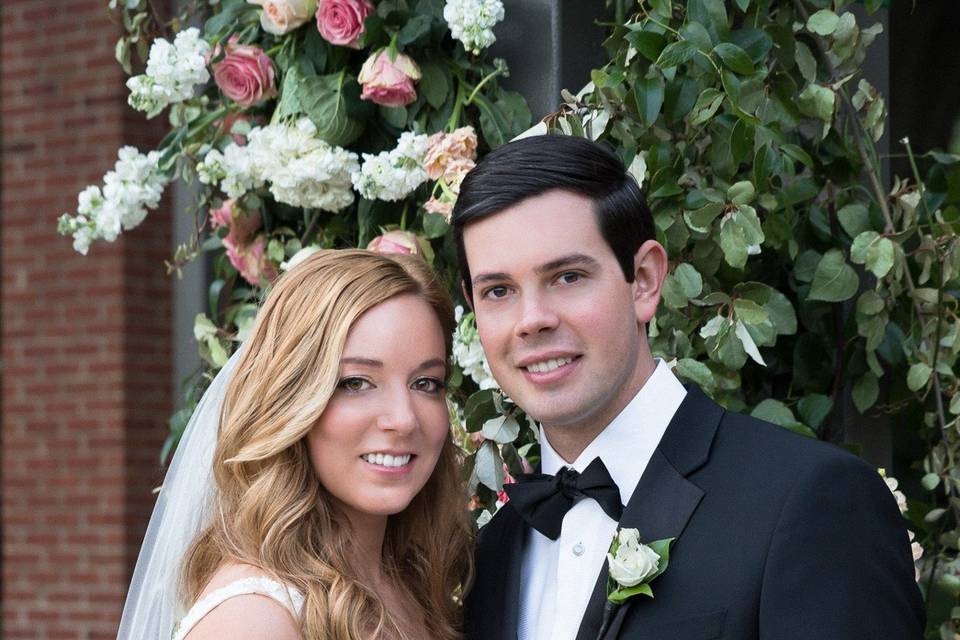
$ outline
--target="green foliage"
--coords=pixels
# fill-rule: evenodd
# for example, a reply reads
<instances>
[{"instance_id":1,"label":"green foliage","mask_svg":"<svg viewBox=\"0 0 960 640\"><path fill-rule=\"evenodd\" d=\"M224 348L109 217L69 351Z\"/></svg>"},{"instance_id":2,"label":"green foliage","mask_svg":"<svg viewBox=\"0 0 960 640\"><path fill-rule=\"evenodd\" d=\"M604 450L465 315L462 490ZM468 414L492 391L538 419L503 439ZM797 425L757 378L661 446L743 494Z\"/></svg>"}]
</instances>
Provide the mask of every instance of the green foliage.
<instances>
[{"instance_id":1,"label":"green foliage","mask_svg":"<svg viewBox=\"0 0 960 640\"><path fill-rule=\"evenodd\" d=\"M848 393L860 414L897 413L903 439L921 453L925 495L910 520L926 548L928 585L947 584L960 573L957 557L960 534L960 422L960 382L954 372L960 347L956 292L960 279L960 158L934 151L916 159L906 144L915 171L891 185L883 185L874 143L882 135L887 109L878 91L859 75L867 47L881 31L880 25L860 25L842 1L797 0L783 3L707 0L680 2L641 0L623 23L614 25L605 45L611 59L578 97L571 96L546 123L553 131L578 133L586 120L605 122L604 131L590 135L610 142L630 167L642 156L643 185L655 218L657 236L668 252L672 269L664 284L663 304L649 331L654 354L677 362L675 371L724 404L809 436L837 434L835 412ZM949 592L956 606L960 587Z\"/></svg>"}]
</instances>

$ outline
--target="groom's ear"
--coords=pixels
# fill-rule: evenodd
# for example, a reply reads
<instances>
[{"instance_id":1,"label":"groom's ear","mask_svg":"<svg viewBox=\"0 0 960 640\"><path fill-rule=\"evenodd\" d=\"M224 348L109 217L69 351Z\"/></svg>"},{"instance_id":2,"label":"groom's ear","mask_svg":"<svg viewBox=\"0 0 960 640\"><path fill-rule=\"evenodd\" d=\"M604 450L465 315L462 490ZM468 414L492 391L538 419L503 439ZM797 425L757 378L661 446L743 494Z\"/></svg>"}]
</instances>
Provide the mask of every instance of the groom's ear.
<instances>
[{"instance_id":1,"label":"groom's ear","mask_svg":"<svg viewBox=\"0 0 960 640\"><path fill-rule=\"evenodd\" d=\"M643 243L634 256L634 271L633 294L635 310L638 321L646 325L655 315L661 297L663 283L668 271L668 260L666 251L662 245L655 240L648 240Z\"/></svg>"},{"instance_id":2,"label":"groom's ear","mask_svg":"<svg viewBox=\"0 0 960 640\"><path fill-rule=\"evenodd\" d=\"M472 290L468 289L468 285L465 281L461 279L460 283L463 296L470 310L475 312L472 295Z\"/></svg>"}]
</instances>

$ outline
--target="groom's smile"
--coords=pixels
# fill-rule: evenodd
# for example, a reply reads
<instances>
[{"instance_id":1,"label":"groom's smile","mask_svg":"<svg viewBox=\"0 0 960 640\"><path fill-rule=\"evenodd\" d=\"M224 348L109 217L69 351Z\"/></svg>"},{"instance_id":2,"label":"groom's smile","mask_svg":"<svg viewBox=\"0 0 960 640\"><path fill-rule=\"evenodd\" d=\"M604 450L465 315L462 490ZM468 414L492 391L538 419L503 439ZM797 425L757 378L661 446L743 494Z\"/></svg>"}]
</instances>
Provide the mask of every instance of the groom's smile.
<instances>
[{"instance_id":1,"label":"groom's smile","mask_svg":"<svg viewBox=\"0 0 960 640\"><path fill-rule=\"evenodd\" d=\"M641 326L634 304L635 284L628 282L615 256L599 231L590 199L558 189L532 197L464 228L464 245L472 276L470 283L479 334L493 374L507 394L547 428L574 428L585 431L600 430L627 404L646 379L638 355Z\"/></svg>"}]
</instances>

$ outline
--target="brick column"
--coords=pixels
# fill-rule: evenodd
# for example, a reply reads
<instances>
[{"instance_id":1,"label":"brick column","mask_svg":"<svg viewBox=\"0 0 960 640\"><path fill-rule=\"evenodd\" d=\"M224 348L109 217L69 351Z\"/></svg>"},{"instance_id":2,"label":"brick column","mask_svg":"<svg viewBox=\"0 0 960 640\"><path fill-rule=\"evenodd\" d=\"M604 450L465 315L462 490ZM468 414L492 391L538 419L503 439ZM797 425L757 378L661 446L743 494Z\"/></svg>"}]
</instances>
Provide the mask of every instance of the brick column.
<instances>
[{"instance_id":1,"label":"brick column","mask_svg":"<svg viewBox=\"0 0 960 640\"><path fill-rule=\"evenodd\" d=\"M119 146L130 143L144 151L158 142L163 118L149 124L127 107L123 73L112 57L119 28L108 19L104 0L4 0L0 3L2 162L0 211L2 307L2 592L3 638L114 638L129 576L152 503L150 488L159 481L158 453L172 405L170 383L170 283L161 263L169 253L171 223L166 206L151 213L143 225L112 244L95 242L86 258L72 251L70 240L56 235L56 219L62 212L75 210L77 192L112 168Z\"/></svg>"}]
</instances>

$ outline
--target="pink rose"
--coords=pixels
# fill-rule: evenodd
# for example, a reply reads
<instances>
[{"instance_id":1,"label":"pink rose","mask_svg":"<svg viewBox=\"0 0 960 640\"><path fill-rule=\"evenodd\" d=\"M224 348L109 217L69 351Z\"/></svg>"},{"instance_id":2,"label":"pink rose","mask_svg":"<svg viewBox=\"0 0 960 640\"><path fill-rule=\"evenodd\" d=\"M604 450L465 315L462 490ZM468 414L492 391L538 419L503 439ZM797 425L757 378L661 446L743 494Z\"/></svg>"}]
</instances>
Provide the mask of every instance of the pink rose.
<instances>
[{"instance_id":1,"label":"pink rose","mask_svg":"<svg viewBox=\"0 0 960 640\"><path fill-rule=\"evenodd\" d=\"M266 281L270 281L277 277L278 273L275 266L268 259L265 251L267 239L265 234L259 234L250 244L237 246L224 241L226 247L228 259L246 281L252 285L257 286Z\"/></svg>"},{"instance_id":2,"label":"pink rose","mask_svg":"<svg viewBox=\"0 0 960 640\"><path fill-rule=\"evenodd\" d=\"M506 463L503 463L504 479L504 485L516 483L516 480L510 474L507 467ZM502 504L509 502L509 497L505 490L501 490L501 491L497 493L497 501Z\"/></svg>"},{"instance_id":3,"label":"pink rose","mask_svg":"<svg viewBox=\"0 0 960 640\"><path fill-rule=\"evenodd\" d=\"M424 160L424 168L431 180L436 180L446 174L455 172L460 174L457 184L468 171L473 168L477 145L477 137L472 127L462 127L449 134L441 132L433 134L428 138L427 149Z\"/></svg>"},{"instance_id":4,"label":"pink rose","mask_svg":"<svg viewBox=\"0 0 960 640\"><path fill-rule=\"evenodd\" d=\"M374 11L374 7L368 0L319 0L316 16L319 33L326 40L332 44L345 46L357 49L361 48L358 41L364 30L364 20Z\"/></svg>"},{"instance_id":5,"label":"pink rose","mask_svg":"<svg viewBox=\"0 0 960 640\"><path fill-rule=\"evenodd\" d=\"M417 98L413 83L421 78L420 70L414 61L406 55L397 54L395 59L391 60L387 49L382 49L370 56L362 66L358 80L363 87L361 98L383 106L392 107L406 106Z\"/></svg>"},{"instance_id":6,"label":"pink rose","mask_svg":"<svg viewBox=\"0 0 960 640\"><path fill-rule=\"evenodd\" d=\"M263 50L256 46L236 44L232 41L225 46L225 58L212 66L215 82L225 95L243 107L249 107L277 95L274 69L270 59Z\"/></svg>"},{"instance_id":7,"label":"pink rose","mask_svg":"<svg viewBox=\"0 0 960 640\"><path fill-rule=\"evenodd\" d=\"M283 35L306 23L314 13L316 8L316 0L246 0L250 3L263 7L261 15L261 26L263 30L274 35Z\"/></svg>"},{"instance_id":8,"label":"pink rose","mask_svg":"<svg viewBox=\"0 0 960 640\"><path fill-rule=\"evenodd\" d=\"M249 243L261 226L262 222L260 212L256 210L252 211L243 209L237 204L236 199L229 199L224 201L220 208L210 210L211 227L215 229L222 227L228 227L228 233L224 240L224 244L230 244L237 246Z\"/></svg>"},{"instance_id":9,"label":"pink rose","mask_svg":"<svg viewBox=\"0 0 960 640\"><path fill-rule=\"evenodd\" d=\"M395 253L421 255L423 254L423 249L420 238L411 232L399 230L391 230L373 239L366 248L371 251L382 253Z\"/></svg>"}]
</instances>

